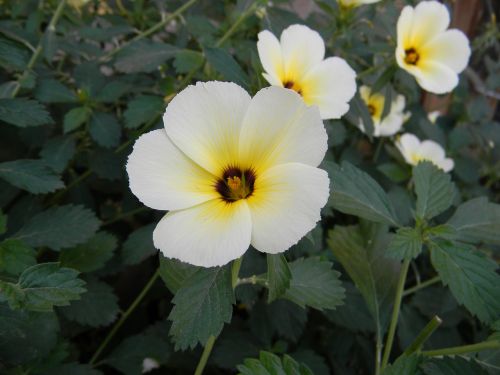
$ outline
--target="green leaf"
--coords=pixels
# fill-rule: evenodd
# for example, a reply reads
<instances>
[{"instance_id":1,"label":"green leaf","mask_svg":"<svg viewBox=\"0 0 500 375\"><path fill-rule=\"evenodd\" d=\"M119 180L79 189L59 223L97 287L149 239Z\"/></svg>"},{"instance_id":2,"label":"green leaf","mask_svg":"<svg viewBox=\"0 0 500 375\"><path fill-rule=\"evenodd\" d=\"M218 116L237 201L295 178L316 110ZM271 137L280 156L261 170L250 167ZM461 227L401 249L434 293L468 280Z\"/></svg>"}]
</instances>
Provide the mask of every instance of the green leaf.
<instances>
[{"instance_id":1,"label":"green leaf","mask_svg":"<svg viewBox=\"0 0 500 375\"><path fill-rule=\"evenodd\" d=\"M374 179L364 172L356 168L347 162L344 162L341 167L332 163L332 168L328 171L332 182L332 193L330 199L331 205L336 209L342 212L358 216L369 220L388 224L398 226L398 220L393 207L386 194Z\"/></svg>"},{"instance_id":2,"label":"green leaf","mask_svg":"<svg viewBox=\"0 0 500 375\"><path fill-rule=\"evenodd\" d=\"M34 94L37 99L42 102L47 103L72 103L77 101L77 97L73 91L60 82L54 79L43 79L39 81L39 82L35 90Z\"/></svg>"},{"instance_id":3,"label":"green leaf","mask_svg":"<svg viewBox=\"0 0 500 375\"><path fill-rule=\"evenodd\" d=\"M21 240L27 244L34 247L46 246L52 249L57 250L74 246L84 242L94 235L100 223L94 213L80 205L76 206L72 205L64 205L66 206L53 207L36 215L29 220L14 237Z\"/></svg>"},{"instance_id":4,"label":"green leaf","mask_svg":"<svg viewBox=\"0 0 500 375\"><path fill-rule=\"evenodd\" d=\"M404 168L398 164L394 163L384 163L377 166L377 169L381 172L392 181L396 183L400 183L409 179L410 175L407 168Z\"/></svg>"},{"instance_id":5,"label":"green leaf","mask_svg":"<svg viewBox=\"0 0 500 375\"><path fill-rule=\"evenodd\" d=\"M89 127L89 131L91 136L100 146L108 148L116 147L119 143L121 135L121 127L116 117L109 113L97 112L92 114L90 121Z\"/></svg>"},{"instance_id":6,"label":"green leaf","mask_svg":"<svg viewBox=\"0 0 500 375\"><path fill-rule=\"evenodd\" d=\"M76 143L74 139L70 136L64 137L58 137L50 139L47 143L46 142L40 152L40 156L48 166L58 173L62 173L65 169L68 163L73 157L75 155L76 147Z\"/></svg>"},{"instance_id":7,"label":"green leaf","mask_svg":"<svg viewBox=\"0 0 500 375\"><path fill-rule=\"evenodd\" d=\"M94 149L89 158L89 166L98 177L108 180L118 180L122 179L125 173L126 154L122 153L117 153L109 149L97 148L99 149Z\"/></svg>"},{"instance_id":8,"label":"green leaf","mask_svg":"<svg viewBox=\"0 0 500 375\"><path fill-rule=\"evenodd\" d=\"M320 310L325 309L335 309L337 306L342 305L345 298L345 289L341 286L341 282L339 279L340 273L332 269L332 263L315 257L306 259L302 258L290 263L290 269L292 276L289 289L285 293L285 297L302 307L309 306Z\"/></svg>"},{"instance_id":9,"label":"green leaf","mask_svg":"<svg viewBox=\"0 0 500 375\"><path fill-rule=\"evenodd\" d=\"M24 128L29 127L39 126L52 123L53 121L45 107L35 100L23 98L5 98L0 100L0 120L15 126Z\"/></svg>"},{"instance_id":10,"label":"green leaf","mask_svg":"<svg viewBox=\"0 0 500 375\"><path fill-rule=\"evenodd\" d=\"M108 83L100 90L98 94L95 98L96 101L106 103L113 103L115 102L126 93L133 90L133 85L126 81L119 80L115 80Z\"/></svg>"},{"instance_id":11,"label":"green leaf","mask_svg":"<svg viewBox=\"0 0 500 375\"><path fill-rule=\"evenodd\" d=\"M0 235L2 235L6 232L7 228L7 215L3 213L1 209L0 210Z\"/></svg>"},{"instance_id":12,"label":"green leaf","mask_svg":"<svg viewBox=\"0 0 500 375\"><path fill-rule=\"evenodd\" d=\"M86 107L76 107L67 112L64 117L63 124L63 129L65 134L78 129L82 125L88 120L91 113L90 109Z\"/></svg>"},{"instance_id":13,"label":"green leaf","mask_svg":"<svg viewBox=\"0 0 500 375\"><path fill-rule=\"evenodd\" d=\"M173 64L176 72L180 74L187 73L193 70L200 69L204 61L204 56L200 52L189 50L182 50L175 55L175 59Z\"/></svg>"},{"instance_id":14,"label":"green leaf","mask_svg":"<svg viewBox=\"0 0 500 375\"><path fill-rule=\"evenodd\" d=\"M124 113L125 123L126 128L135 129L160 115L164 110L165 105L161 97L155 96L141 95L131 100L128 104L128 106Z\"/></svg>"},{"instance_id":15,"label":"green leaf","mask_svg":"<svg viewBox=\"0 0 500 375\"><path fill-rule=\"evenodd\" d=\"M397 71L399 67L395 64L390 64L392 65L388 66L385 70L379 77L372 86L371 91L373 92L371 93L376 93L382 89L392 78Z\"/></svg>"},{"instance_id":16,"label":"green leaf","mask_svg":"<svg viewBox=\"0 0 500 375\"><path fill-rule=\"evenodd\" d=\"M4 272L11 275L17 276L27 268L36 264L36 253L34 249L15 239L7 239L0 243L0 272Z\"/></svg>"},{"instance_id":17,"label":"green leaf","mask_svg":"<svg viewBox=\"0 0 500 375\"><path fill-rule=\"evenodd\" d=\"M414 353L410 355L402 355L396 359L394 363L388 366L382 373L382 375L416 375L418 366L421 359L420 355L418 353Z\"/></svg>"},{"instance_id":18,"label":"green leaf","mask_svg":"<svg viewBox=\"0 0 500 375\"><path fill-rule=\"evenodd\" d=\"M426 361L421 365L421 367L425 375L489 375L474 359L466 359L459 356L455 356L453 357L433 358Z\"/></svg>"},{"instance_id":19,"label":"green leaf","mask_svg":"<svg viewBox=\"0 0 500 375\"><path fill-rule=\"evenodd\" d=\"M291 273L286 259L283 254L267 254L267 281L269 293L268 294L268 303L282 296L289 287L290 283Z\"/></svg>"},{"instance_id":20,"label":"green leaf","mask_svg":"<svg viewBox=\"0 0 500 375\"><path fill-rule=\"evenodd\" d=\"M486 197L478 197L470 200L460 205L447 223L453 226L457 231L460 239L472 243L482 242L500 245L500 204L490 203Z\"/></svg>"},{"instance_id":21,"label":"green leaf","mask_svg":"<svg viewBox=\"0 0 500 375\"><path fill-rule=\"evenodd\" d=\"M72 363L66 363L56 367L50 369L50 375L102 375L102 372L93 368L90 364L82 364L74 362Z\"/></svg>"},{"instance_id":22,"label":"green leaf","mask_svg":"<svg viewBox=\"0 0 500 375\"><path fill-rule=\"evenodd\" d=\"M210 65L218 72L227 80L236 83L244 88L248 90L249 86L249 78L248 76L236 61L229 53L222 49L218 48L212 48L208 47L204 49L204 53Z\"/></svg>"},{"instance_id":23,"label":"green leaf","mask_svg":"<svg viewBox=\"0 0 500 375\"><path fill-rule=\"evenodd\" d=\"M24 48L18 43L16 43L3 37L0 37L0 66L5 69L12 70L23 70L26 66L31 56L31 52Z\"/></svg>"},{"instance_id":24,"label":"green leaf","mask_svg":"<svg viewBox=\"0 0 500 375\"><path fill-rule=\"evenodd\" d=\"M443 212L452 205L454 194L454 185L451 181L450 175L444 172L430 162L421 162L413 168L413 175L415 186L415 191L417 196L416 211L417 218L430 219Z\"/></svg>"},{"instance_id":25,"label":"green leaf","mask_svg":"<svg viewBox=\"0 0 500 375\"><path fill-rule=\"evenodd\" d=\"M0 178L2 178L12 185L35 194L43 194L51 192L63 187L64 185L60 178L53 170L49 168L43 160L29 159L21 159L12 161L0 163Z\"/></svg>"},{"instance_id":26,"label":"green leaf","mask_svg":"<svg viewBox=\"0 0 500 375\"><path fill-rule=\"evenodd\" d=\"M71 305L60 308L59 311L69 320L74 321L80 324L93 327L107 326L115 320L120 311L117 297L113 292L112 288L108 284L92 279L87 282L86 287L87 291L81 295L81 299L72 302Z\"/></svg>"},{"instance_id":27,"label":"green leaf","mask_svg":"<svg viewBox=\"0 0 500 375\"><path fill-rule=\"evenodd\" d=\"M496 263L481 253L477 252L473 246L466 245L443 240L436 240L430 243L431 255L431 260L434 267L438 273L444 285L448 285L456 300L482 321L486 323L492 322L500 317L500 277L495 271L498 268Z\"/></svg>"},{"instance_id":28,"label":"green leaf","mask_svg":"<svg viewBox=\"0 0 500 375\"><path fill-rule=\"evenodd\" d=\"M297 363L293 358L285 354L282 360L275 354L265 351L261 351L259 355L259 359L247 358L242 365L238 365L237 368L240 375L313 375L312 371L305 365Z\"/></svg>"},{"instance_id":29,"label":"green leaf","mask_svg":"<svg viewBox=\"0 0 500 375\"><path fill-rule=\"evenodd\" d=\"M415 258L419 255L422 250L423 243L422 240L422 235L418 229L405 227L397 230L396 234L392 237L391 241L387 250L387 255L392 258L400 260L407 259Z\"/></svg>"},{"instance_id":30,"label":"green leaf","mask_svg":"<svg viewBox=\"0 0 500 375\"><path fill-rule=\"evenodd\" d=\"M67 306L71 300L79 299L81 294L85 291L84 286L85 282L77 277L78 273L76 270L65 268L60 268L58 263L42 263L31 267L25 270L20 276L17 284L0 281L1 288L6 296L10 306L15 309L24 309L34 311L45 312L52 311L54 306Z\"/></svg>"},{"instance_id":31,"label":"green leaf","mask_svg":"<svg viewBox=\"0 0 500 375\"><path fill-rule=\"evenodd\" d=\"M117 246L117 241L116 237L106 232L99 232L88 241L73 248L62 250L60 256L59 260L62 266L73 268L82 272L90 272L102 268L105 264L113 255L113 253Z\"/></svg>"},{"instance_id":32,"label":"green leaf","mask_svg":"<svg viewBox=\"0 0 500 375\"><path fill-rule=\"evenodd\" d=\"M153 240L153 231L157 224L149 224L151 225L144 226L132 232L123 244L121 254L121 259L123 264L130 265L137 264L141 262L145 259L157 253L159 251L154 247ZM162 268L161 264L163 263L161 260L160 267L160 271Z\"/></svg>"},{"instance_id":33,"label":"green leaf","mask_svg":"<svg viewBox=\"0 0 500 375\"><path fill-rule=\"evenodd\" d=\"M165 284L170 291L175 294L193 274L201 268L180 261L175 259L166 258L160 252L159 256L160 264L159 271L160 269L160 275Z\"/></svg>"},{"instance_id":34,"label":"green leaf","mask_svg":"<svg viewBox=\"0 0 500 375\"><path fill-rule=\"evenodd\" d=\"M116 58L115 67L118 71L125 73L131 73L144 72L148 73L157 70L159 66L175 56L178 51L177 47L164 43L142 40L132 43L119 52Z\"/></svg>"},{"instance_id":35,"label":"green leaf","mask_svg":"<svg viewBox=\"0 0 500 375\"><path fill-rule=\"evenodd\" d=\"M168 319L172 321L170 333L173 337L176 349L186 350L188 347L193 348L199 343L204 345L210 336L218 336L222 330L224 323L229 323L232 316L232 305L235 301L234 294L232 287L230 267L204 268L200 269L191 275L183 284L176 294L172 301L175 305L170 314Z\"/></svg>"}]
</instances>

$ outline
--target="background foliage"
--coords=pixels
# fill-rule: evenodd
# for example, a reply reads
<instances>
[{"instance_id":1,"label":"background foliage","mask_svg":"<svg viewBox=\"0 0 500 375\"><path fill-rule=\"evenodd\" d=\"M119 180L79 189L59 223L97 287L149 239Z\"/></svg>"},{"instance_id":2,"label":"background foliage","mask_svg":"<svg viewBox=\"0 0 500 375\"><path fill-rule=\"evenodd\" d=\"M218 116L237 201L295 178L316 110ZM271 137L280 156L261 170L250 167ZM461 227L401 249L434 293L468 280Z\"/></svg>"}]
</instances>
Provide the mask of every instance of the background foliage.
<instances>
[{"instance_id":1,"label":"background foliage","mask_svg":"<svg viewBox=\"0 0 500 375\"><path fill-rule=\"evenodd\" d=\"M192 373L204 347L212 349L206 373L279 374L372 374L383 359L391 363L382 374L499 374L500 286L497 268L500 252L500 149L500 126L496 104L500 82L498 5L490 0L474 2L483 9L472 33L472 60L453 95L448 97L448 112L434 125L427 119L428 101L411 76L394 66L395 23L402 5L416 1L384 1L342 12L333 0L317 1L303 7L284 1L82 1L0 1L0 372L8 374L137 374L152 367L151 373ZM350 112L341 120L324 122L329 134L329 151L323 165L334 184L321 224L285 254L268 256L250 250L241 261L221 268L201 269L158 256L151 239L154 225L163 215L143 207L129 191L123 165L134 141L141 133L162 126L161 115L169 99L191 82L217 79L234 81L253 94L266 85L256 50L256 34L266 28L277 34L293 22L306 24L322 33L329 54L344 57L358 74L358 86L367 83L390 99L397 92L405 95L412 115L404 130L442 144L457 165L449 176L427 162L410 169L391 143L362 134L354 125L361 117L370 129L368 111L358 96L353 99ZM399 292L403 299L392 351L381 357L385 336L391 336L394 298ZM415 339L430 320L421 338Z\"/></svg>"}]
</instances>

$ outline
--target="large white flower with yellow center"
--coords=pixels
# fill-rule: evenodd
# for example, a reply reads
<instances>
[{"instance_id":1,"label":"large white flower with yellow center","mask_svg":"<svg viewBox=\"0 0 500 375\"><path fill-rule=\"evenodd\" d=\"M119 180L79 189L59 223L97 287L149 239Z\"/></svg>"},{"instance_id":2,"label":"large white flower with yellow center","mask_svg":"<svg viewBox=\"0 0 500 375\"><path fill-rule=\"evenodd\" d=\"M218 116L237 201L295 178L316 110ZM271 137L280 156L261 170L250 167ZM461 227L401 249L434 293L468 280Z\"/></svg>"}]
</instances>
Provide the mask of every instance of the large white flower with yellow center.
<instances>
[{"instance_id":1,"label":"large white flower with yellow center","mask_svg":"<svg viewBox=\"0 0 500 375\"><path fill-rule=\"evenodd\" d=\"M385 104L385 96L379 93L372 93L370 88L366 86L362 86L360 89L360 96L367 106L374 124L374 131L373 135L376 137L385 137L394 135L401 129L405 121L409 118L410 114L409 112L404 112L405 104L405 99L403 95L397 95L395 99L393 100L388 115L382 118ZM360 122L359 126L362 131L365 131L364 124Z\"/></svg>"},{"instance_id":2,"label":"large white flower with yellow center","mask_svg":"<svg viewBox=\"0 0 500 375\"><path fill-rule=\"evenodd\" d=\"M415 135L409 133L405 133L396 141L396 145L399 150L408 164L412 165L416 165L421 161L429 161L445 172L449 172L453 169L454 163L452 159L446 157L445 152L441 145L431 140L425 140L421 142Z\"/></svg>"},{"instance_id":3,"label":"large white flower with yellow center","mask_svg":"<svg viewBox=\"0 0 500 375\"><path fill-rule=\"evenodd\" d=\"M343 7L348 8L353 7L357 7L366 4L370 4L378 2L382 0L338 0L338 3Z\"/></svg>"},{"instance_id":4,"label":"large white flower with yellow center","mask_svg":"<svg viewBox=\"0 0 500 375\"><path fill-rule=\"evenodd\" d=\"M204 267L222 265L239 257L252 245L258 250L268 253L284 252L313 228L320 219L320 210L326 204L329 194L329 180L326 172L318 167L327 149L327 136L317 107L307 107L298 94L290 90L274 87L262 89L252 98L238 85L225 82L207 82L188 87L178 94L167 107L163 118L165 128L144 134L136 142L127 164L131 191L146 205L155 209L169 211L158 224L153 234L154 245L168 257Z\"/></svg>"},{"instance_id":5,"label":"large white flower with yellow center","mask_svg":"<svg viewBox=\"0 0 500 375\"><path fill-rule=\"evenodd\" d=\"M331 57L324 59L325 47L323 40L319 34L305 25L291 25L283 31L279 40L270 32L266 30L259 33L257 46L260 59L265 71L262 76L272 85L284 87L295 91L300 94L308 105L318 105L322 119L338 119L350 109L348 103L354 95L356 90L355 73L343 58Z\"/></svg>"},{"instance_id":6,"label":"large white flower with yellow center","mask_svg":"<svg viewBox=\"0 0 500 375\"><path fill-rule=\"evenodd\" d=\"M414 8L410 6L404 7L397 23L397 39L396 58L399 66L414 76L421 87L429 92L440 94L452 91L458 85L458 74L466 68L471 53L468 40L464 33L456 29L447 30L450 22L450 17L446 6L436 1L422 1Z\"/></svg>"}]
</instances>

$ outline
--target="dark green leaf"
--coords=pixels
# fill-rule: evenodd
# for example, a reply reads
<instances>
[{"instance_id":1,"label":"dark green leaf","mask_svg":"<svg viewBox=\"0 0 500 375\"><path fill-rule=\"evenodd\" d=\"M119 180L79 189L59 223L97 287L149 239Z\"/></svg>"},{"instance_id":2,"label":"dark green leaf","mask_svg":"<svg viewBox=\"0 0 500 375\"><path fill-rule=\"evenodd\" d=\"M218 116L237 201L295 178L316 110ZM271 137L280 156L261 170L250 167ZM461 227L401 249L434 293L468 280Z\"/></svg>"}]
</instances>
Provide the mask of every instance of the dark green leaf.
<instances>
[{"instance_id":1,"label":"dark green leaf","mask_svg":"<svg viewBox=\"0 0 500 375\"><path fill-rule=\"evenodd\" d=\"M267 284L269 292L268 295L268 303L282 296L289 287L290 285L291 272L286 259L283 254L267 254Z\"/></svg>"},{"instance_id":2,"label":"dark green leaf","mask_svg":"<svg viewBox=\"0 0 500 375\"><path fill-rule=\"evenodd\" d=\"M488 373L484 370L481 367L474 359L466 359L459 356L454 357L432 358L424 362L421 366L425 375L487 375Z\"/></svg>"},{"instance_id":3,"label":"dark green leaf","mask_svg":"<svg viewBox=\"0 0 500 375\"><path fill-rule=\"evenodd\" d=\"M97 112L92 114L90 121L89 127L89 131L93 139L101 146L108 148L115 147L119 144L121 133L121 128L116 117L109 113Z\"/></svg>"},{"instance_id":4,"label":"dark green leaf","mask_svg":"<svg viewBox=\"0 0 500 375\"><path fill-rule=\"evenodd\" d=\"M115 66L118 71L125 73L150 72L157 70L159 66L175 56L178 50L177 47L164 43L143 40L132 43L119 52L116 58Z\"/></svg>"},{"instance_id":5,"label":"dark green leaf","mask_svg":"<svg viewBox=\"0 0 500 375\"><path fill-rule=\"evenodd\" d=\"M372 86L371 91L373 92L371 93L376 93L382 89L392 78L398 69L398 66L395 64L393 64L386 68L386 69L379 77Z\"/></svg>"},{"instance_id":6,"label":"dark green leaf","mask_svg":"<svg viewBox=\"0 0 500 375\"><path fill-rule=\"evenodd\" d=\"M19 44L5 38L0 37L0 66L5 69L14 70L23 70L26 66L30 58L31 52L24 48Z\"/></svg>"},{"instance_id":7,"label":"dark green leaf","mask_svg":"<svg viewBox=\"0 0 500 375\"><path fill-rule=\"evenodd\" d=\"M60 261L62 266L73 268L82 272L90 272L102 268L105 264L113 255L113 253L117 246L117 241L114 235L104 232L99 232L91 238L88 242L69 249L62 250L60 257Z\"/></svg>"},{"instance_id":8,"label":"dark green leaf","mask_svg":"<svg viewBox=\"0 0 500 375\"><path fill-rule=\"evenodd\" d=\"M7 215L4 214L0 208L0 235L4 234L6 232L7 228Z\"/></svg>"},{"instance_id":9,"label":"dark green leaf","mask_svg":"<svg viewBox=\"0 0 500 375\"><path fill-rule=\"evenodd\" d=\"M68 133L75 130L85 123L88 120L91 113L90 109L86 107L76 107L67 112L64 117L63 124L64 134Z\"/></svg>"},{"instance_id":10,"label":"dark green leaf","mask_svg":"<svg viewBox=\"0 0 500 375\"><path fill-rule=\"evenodd\" d=\"M223 76L226 80L234 82L246 89L248 89L249 85L249 79L247 75L238 64L234 58L227 52L225 50L217 48L211 48L207 47L204 51L207 60L212 67Z\"/></svg>"},{"instance_id":11,"label":"dark green leaf","mask_svg":"<svg viewBox=\"0 0 500 375\"><path fill-rule=\"evenodd\" d=\"M5 272L11 275L17 276L27 268L36 264L36 253L34 249L24 244L20 241L15 239L7 239L0 243L0 272Z\"/></svg>"},{"instance_id":12,"label":"dark green leaf","mask_svg":"<svg viewBox=\"0 0 500 375\"><path fill-rule=\"evenodd\" d=\"M153 240L153 231L156 225L157 224L151 224L146 226L145 226L138 229L131 234L129 236L123 245L121 255L122 263L128 265L137 264L141 262L145 259L157 253L158 250L154 247ZM160 271L162 268L163 261L160 262Z\"/></svg>"},{"instance_id":13,"label":"dark green leaf","mask_svg":"<svg viewBox=\"0 0 500 375\"><path fill-rule=\"evenodd\" d=\"M11 99L0 99L0 120L13 125L24 128L25 127L33 127L48 124L54 122L43 105L36 101L24 98L13 98Z\"/></svg>"},{"instance_id":14,"label":"dark green leaf","mask_svg":"<svg viewBox=\"0 0 500 375\"><path fill-rule=\"evenodd\" d=\"M293 358L285 354L283 359L272 353L264 351L260 351L259 359L245 359L242 365L238 365L237 368L241 375L313 375L312 371L305 365L297 363Z\"/></svg>"},{"instance_id":15,"label":"dark green leaf","mask_svg":"<svg viewBox=\"0 0 500 375\"><path fill-rule=\"evenodd\" d=\"M66 167L68 163L73 157L75 153L76 149L76 144L74 139L70 136L60 137L50 139L47 143L46 142L40 152L40 156L48 166L52 168L56 173L62 173Z\"/></svg>"},{"instance_id":16,"label":"dark green leaf","mask_svg":"<svg viewBox=\"0 0 500 375\"><path fill-rule=\"evenodd\" d=\"M54 79L42 79L38 84L34 93L35 97L40 101L46 103L69 103L76 102L77 98L74 92L60 82Z\"/></svg>"},{"instance_id":17,"label":"dark green leaf","mask_svg":"<svg viewBox=\"0 0 500 375\"><path fill-rule=\"evenodd\" d=\"M51 192L63 187L64 185L60 178L53 170L49 168L43 160L29 159L21 159L13 161L0 163L0 177L16 187L26 190L34 194L43 194Z\"/></svg>"},{"instance_id":18,"label":"dark green leaf","mask_svg":"<svg viewBox=\"0 0 500 375\"><path fill-rule=\"evenodd\" d=\"M135 98L128 103L128 107L124 113L125 125L128 128L133 129L137 128L141 125L146 123L161 114L164 110L165 105L161 97L142 95Z\"/></svg>"},{"instance_id":19,"label":"dark green leaf","mask_svg":"<svg viewBox=\"0 0 500 375\"><path fill-rule=\"evenodd\" d=\"M414 353L408 356L404 355L397 358L394 363L387 367L382 373L382 375L415 375L417 372L418 365L421 360L419 353Z\"/></svg>"},{"instance_id":20,"label":"dark green leaf","mask_svg":"<svg viewBox=\"0 0 500 375\"><path fill-rule=\"evenodd\" d=\"M402 167L398 164L394 163L384 163L377 166L377 169L381 172L393 182L398 183L408 180L410 176L408 169Z\"/></svg>"},{"instance_id":21,"label":"dark green leaf","mask_svg":"<svg viewBox=\"0 0 500 375\"><path fill-rule=\"evenodd\" d=\"M176 72L180 74L185 73L201 68L204 61L204 57L200 52L189 50L184 50L179 52L175 56L174 65Z\"/></svg>"},{"instance_id":22,"label":"dark green leaf","mask_svg":"<svg viewBox=\"0 0 500 375\"><path fill-rule=\"evenodd\" d=\"M167 287L171 292L175 294L194 273L200 269L200 267L194 266L180 261L175 259L166 258L160 253L159 257L160 261L160 275Z\"/></svg>"},{"instance_id":23,"label":"dark green leaf","mask_svg":"<svg viewBox=\"0 0 500 375\"><path fill-rule=\"evenodd\" d=\"M422 235L418 229L405 227L397 230L396 234L392 237L391 241L387 250L387 255L392 258L400 260L413 258L417 257L420 253L422 249L423 244L422 239Z\"/></svg>"},{"instance_id":24,"label":"dark green leaf","mask_svg":"<svg viewBox=\"0 0 500 375\"><path fill-rule=\"evenodd\" d=\"M127 155L123 153L117 153L112 150L100 148L93 150L89 157L89 165L93 172L100 178L108 180L119 180L123 178L125 171L126 157Z\"/></svg>"}]
</instances>

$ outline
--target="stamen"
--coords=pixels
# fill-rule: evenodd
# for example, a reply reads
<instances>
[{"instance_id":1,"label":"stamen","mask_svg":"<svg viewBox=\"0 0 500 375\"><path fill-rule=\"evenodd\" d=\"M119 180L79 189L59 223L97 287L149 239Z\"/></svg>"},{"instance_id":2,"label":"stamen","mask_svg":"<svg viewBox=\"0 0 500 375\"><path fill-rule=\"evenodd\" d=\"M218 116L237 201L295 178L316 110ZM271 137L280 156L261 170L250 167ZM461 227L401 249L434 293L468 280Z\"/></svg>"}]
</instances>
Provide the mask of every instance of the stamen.
<instances>
[{"instance_id":1,"label":"stamen","mask_svg":"<svg viewBox=\"0 0 500 375\"><path fill-rule=\"evenodd\" d=\"M284 82L283 85L285 88L291 89L295 91L300 95L302 95L302 91L299 85L295 82L291 80L288 80Z\"/></svg>"},{"instance_id":2,"label":"stamen","mask_svg":"<svg viewBox=\"0 0 500 375\"><path fill-rule=\"evenodd\" d=\"M405 57L404 59L406 63L412 65L416 65L419 60L420 57L417 51L413 48L410 48L405 50Z\"/></svg>"},{"instance_id":3,"label":"stamen","mask_svg":"<svg viewBox=\"0 0 500 375\"><path fill-rule=\"evenodd\" d=\"M368 110L371 116L373 116L375 114L376 110L376 109L372 104L368 104Z\"/></svg>"},{"instance_id":4,"label":"stamen","mask_svg":"<svg viewBox=\"0 0 500 375\"><path fill-rule=\"evenodd\" d=\"M227 167L224 171L222 177L218 179L214 186L216 190L220 195L222 199L229 203L242 199L247 198L252 195L254 189L254 185L256 177L254 172L251 168L243 171L237 167Z\"/></svg>"}]
</instances>

